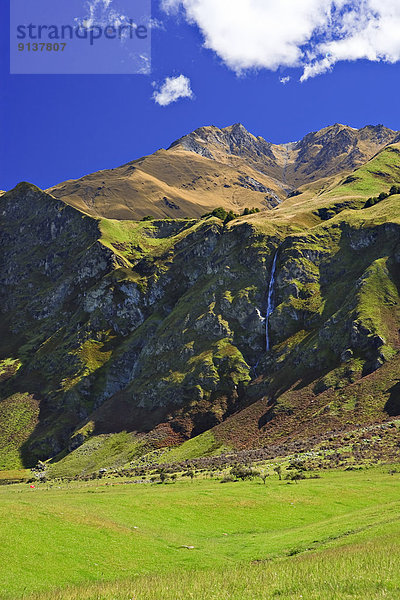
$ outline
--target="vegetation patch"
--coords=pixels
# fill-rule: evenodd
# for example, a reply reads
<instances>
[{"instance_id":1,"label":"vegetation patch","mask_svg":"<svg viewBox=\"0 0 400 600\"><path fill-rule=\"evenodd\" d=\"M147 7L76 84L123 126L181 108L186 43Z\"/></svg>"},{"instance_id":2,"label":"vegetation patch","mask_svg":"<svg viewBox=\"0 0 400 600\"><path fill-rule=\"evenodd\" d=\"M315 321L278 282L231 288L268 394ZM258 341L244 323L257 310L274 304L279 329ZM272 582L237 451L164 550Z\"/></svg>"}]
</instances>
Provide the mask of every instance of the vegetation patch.
<instances>
[{"instance_id":1,"label":"vegetation patch","mask_svg":"<svg viewBox=\"0 0 400 600\"><path fill-rule=\"evenodd\" d=\"M205 456L217 456L224 452L229 452L230 448L222 442L217 439L212 431L210 430L188 440L179 446L165 451L160 459L160 463L168 463L179 462L185 460L190 460L194 458L199 458Z\"/></svg>"},{"instance_id":2,"label":"vegetation patch","mask_svg":"<svg viewBox=\"0 0 400 600\"><path fill-rule=\"evenodd\" d=\"M79 475L85 475L95 473L103 468L109 470L123 467L143 452L141 441L134 434L123 432L115 434L94 435L88 438L79 447L68 454L60 461L58 457L49 464L48 472L48 476L53 478L62 477L68 477L72 478ZM83 433L80 429L76 434Z\"/></svg>"},{"instance_id":3,"label":"vegetation patch","mask_svg":"<svg viewBox=\"0 0 400 600\"><path fill-rule=\"evenodd\" d=\"M19 469L23 467L23 460L21 456L21 448L34 430L38 422L39 412L39 403L34 397L28 394L15 394L0 401L0 420L1 424L0 433L0 470L11 469Z\"/></svg>"},{"instance_id":4,"label":"vegetation patch","mask_svg":"<svg viewBox=\"0 0 400 600\"><path fill-rule=\"evenodd\" d=\"M12 377L18 370L22 364L19 359L9 358L0 361L0 383Z\"/></svg>"}]
</instances>

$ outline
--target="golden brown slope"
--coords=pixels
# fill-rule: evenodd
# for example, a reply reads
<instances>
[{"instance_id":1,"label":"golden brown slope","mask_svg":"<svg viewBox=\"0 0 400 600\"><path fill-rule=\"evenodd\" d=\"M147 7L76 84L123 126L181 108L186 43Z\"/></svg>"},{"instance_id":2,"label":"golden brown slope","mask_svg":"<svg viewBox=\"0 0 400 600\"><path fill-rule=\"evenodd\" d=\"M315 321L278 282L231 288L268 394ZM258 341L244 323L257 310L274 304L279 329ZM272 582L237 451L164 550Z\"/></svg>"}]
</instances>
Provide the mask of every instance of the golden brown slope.
<instances>
[{"instance_id":1,"label":"golden brown slope","mask_svg":"<svg viewBox=\"0 0 400 600\"><path fill-rule=\"evenodd\" d=\"M278 203L278 196L285 197L278 183L243 163L240 168L221 163L178 148L170 151L160 150L154 154L115 169L98 172L76 181L68 181L49 190L49 192L75 207L96 216L120 219L140 219L149 214L161 218L198 217L220 205L229 210L239 211L247 206L265 209Z\"/></svg>"},{"instance_id":2,"label":"golden brown slope","mask_svg":"<svg viewBox=\"0 0 400 600\"><path fill-rule=\"evenodd\" d=\"M398 134L382 126L370 126L357 130L341 125L336 125L308 135L300 142L278 145L274 145L249 133L240 123L227 128L203 127L174 142L167 151L162 149L149 156L139 159L117 168L93 173L78 180L68 181L53 187L49 191L69 204L92 215L120 219L140 219L149 214L160 218L197 217L219 206L238 212L247 206L267 210L276 206L298 187L311 184L312 195L337 182L336 176L346 174L363 164L389 143L393 142Z\"/></svg>"}]
</instances>

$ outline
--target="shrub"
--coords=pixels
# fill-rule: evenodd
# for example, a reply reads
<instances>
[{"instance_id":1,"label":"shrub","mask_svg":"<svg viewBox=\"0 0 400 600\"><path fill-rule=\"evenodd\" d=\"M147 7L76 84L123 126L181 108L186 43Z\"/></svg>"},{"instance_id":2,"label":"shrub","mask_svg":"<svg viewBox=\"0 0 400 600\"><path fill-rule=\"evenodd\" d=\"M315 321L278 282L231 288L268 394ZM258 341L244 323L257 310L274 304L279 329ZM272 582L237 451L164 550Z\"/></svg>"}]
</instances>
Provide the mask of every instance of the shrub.
<instances>
[{"instance_id":1,"label":"shrub","mask_svg":"<svg viewBox=\"0 0 400 600\"><path fill-rule=\"evenodd\" d=\"M231 210L227 213L227 214L224 220L224 224L226 224L231 221L238 217L238 215Z\"/></svg>"},{"instance_id":2,"label":"shrub","mask_svg":"<svg viewBox=\"0 0 400 600\"><path fill-rule=\"evenodd\" d=\"M400 186L398 185L394 185L390 188L389 192L381 192L378 197L370 197L366 202L364 206L364 208L368 208L373 206L379 202L393 195L395 195L400 194Z\"/></svg>"},{"instance_id":3,"label":"shrub","mask_svg":"<svg viewBox=\"0 0 400 600\"><path fill-rule=\"evenodd\" d=\"M293 459L289 464L287 468L287 470L293 470L295 469L299 471L303 471L307 470L307 468L304 462L300 460L296 459Z\"/></svg>"},{"instance_id":4,"label":"shrub","mask_svg":"<svg viewBox=\"0 0 400 600\"><path fill-rule=\"evenodd\" d=\"M221 479L220 483L224 483L235 482L236 480L230 475L226 475Z\"/></svg>"},{"instance_id":5,"label":"shrub","mask_svg":"<svg viewBox=\"0 0 400 600\"><path fill-rule=\"evenodd\" d=\"M378 198L374 197L370 197L366 202L364 207L367 208L374 206L378 201Z\"/></svg>"},{"instance_id":6,"label":"shrub","mask_svg":"<svg viewBox=\"0 0 400 600\"><path fill-rule=\"evenodd\" d=\"M159 473L159 477L161 484L165 483L168 478L168 475L165 469L163 468L164 469L160 469Z\"/></svg>"},{"instance_id":7,"label":"shrub","mask_svg":"<svg viewBox=\"0 0 400 600\"><path fill-rule=\"evenodd\" d=\"M231 476L235 478L236 479L246 480L247 479L252 479L258 476L259 476L259 472L248 466L242 465L237 465L233 467L232 467L230 472Z\"/></svg>"},{"instance_id":8,"label":"shrub","mask_svg":"<svg viewBox=\"0 0 400 600\"><path fill-rule=\"evenodd\" d=\"M247 206L243 211L242 216L245 216L258 213L260 212L260 209L254 207L250 209Z\"/></svg>"},{"instance_id":9,"label":"shrub","mask_svg":"<svg viewBox=\"0 0 400 600\"><path fill-rule=\"evenodd\" d=\"M298 470L287 474L285 477L285 480L298 482L298 480L305 479L305 476L303 472L304 471Z\"/></svg>"}]
</instances>

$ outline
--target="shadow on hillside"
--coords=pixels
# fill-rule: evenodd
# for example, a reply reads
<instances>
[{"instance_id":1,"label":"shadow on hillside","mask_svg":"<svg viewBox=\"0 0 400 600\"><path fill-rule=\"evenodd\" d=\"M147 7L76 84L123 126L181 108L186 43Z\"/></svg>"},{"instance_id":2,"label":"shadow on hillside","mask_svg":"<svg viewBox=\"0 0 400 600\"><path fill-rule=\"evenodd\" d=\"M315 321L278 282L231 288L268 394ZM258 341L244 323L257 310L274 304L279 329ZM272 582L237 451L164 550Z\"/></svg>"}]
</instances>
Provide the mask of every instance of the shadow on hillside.
<instances>
[{"instance_id":1,"label":"shadow on hillside","mask_svg":"<svg viewBox=\"0 0 400 600\"><path fill-rule=\"evenodd\" d=\"M393 387L388 390L390 392L390 396L384 408L385 412L390 416L394 417L395 416L400 416L400 379Z\"/></svg>"}]
</instances>

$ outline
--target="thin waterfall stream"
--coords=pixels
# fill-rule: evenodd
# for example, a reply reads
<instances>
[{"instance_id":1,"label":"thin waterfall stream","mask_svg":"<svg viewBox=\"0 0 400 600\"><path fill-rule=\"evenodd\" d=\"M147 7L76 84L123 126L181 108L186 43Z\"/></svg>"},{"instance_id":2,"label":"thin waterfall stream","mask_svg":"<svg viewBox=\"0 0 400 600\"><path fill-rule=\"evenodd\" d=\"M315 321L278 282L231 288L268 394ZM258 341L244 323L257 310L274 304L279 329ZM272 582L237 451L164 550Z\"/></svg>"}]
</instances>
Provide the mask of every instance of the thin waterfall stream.
<instances>
[{"instance_id":1,"label":"thin waterfall stream","mask_svg":"<svg viewBox=\"0 0 400 600\"><path fill-rule=\"evenodd\" d=\"M265 329L266 327L266 351L269 352L270 350L269 323L269 318L275 307L274 303L275 299L275 279L276 267L278 252L276 252L273 261L270 280L269 285L268 292Z\"/></svg>"}]
</instances>

